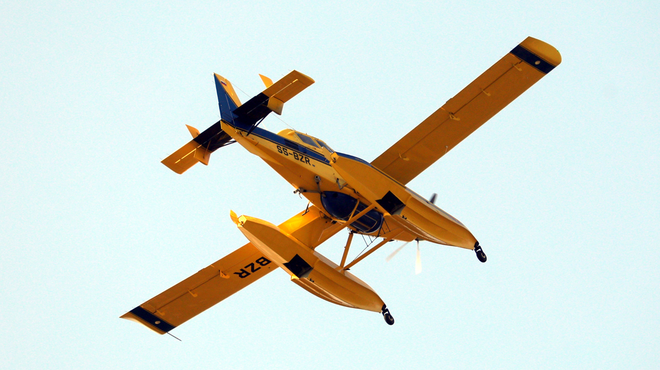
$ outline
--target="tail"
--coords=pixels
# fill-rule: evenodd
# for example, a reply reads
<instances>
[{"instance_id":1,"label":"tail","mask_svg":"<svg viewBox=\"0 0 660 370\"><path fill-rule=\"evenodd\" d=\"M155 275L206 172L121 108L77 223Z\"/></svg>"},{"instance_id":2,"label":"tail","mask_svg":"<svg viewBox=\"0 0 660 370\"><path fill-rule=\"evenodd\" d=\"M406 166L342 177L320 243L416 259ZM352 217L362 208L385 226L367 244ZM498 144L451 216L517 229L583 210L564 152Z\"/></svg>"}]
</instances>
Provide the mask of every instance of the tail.
<instances>
[{"instance_id":1,"label":"tail","mask_svg":"<svg viewBox=\"0 0 660 370\"><path fill-rule=\"evenodd\" d=\"M261 93L252 98L239 107L237 107L233 113L238 119L242 125L255 126L272 111L281 116L284 103L285 103L309 86L314 83L313 79L295 70L274 83L267 77L261 76L262 80L267 88Z\"/></svg>"},{"instance_id":2,"label":"tail","mask_svg":"<svg viewBox=\"0 0 660 370\"><path fill-rule=\"evenodd\" d=\"M162 163L178 174L182 174L198 162L208 165L211 153L219 148L232 143L234 141L222 129L219 121L201 133L196 128L186 125L194 140L192 140L163 160ZM221 116L221 120L232 122L236 117L233 113L241 104L230 82L221 76L215 74L215 81L219 105Z\"/></svg>"},{"instance_id":3,"label":"tail","mask_svg":"<svg viewBox=\"0 0 660 370\"><path fill-rule=\"evenodd\" d=\"M267 88L261 93L252 98L242 105L229 81L218 74L214 74L221 119L202 133L193 127L187 126L193 137L192 140L163 160L162 163L175 172L179 174L183 173L198 162L208 165L211 153L219 148L234 142L232 138L222 130L220 122L224 121L234 126L245 128L250 132L271 112L281 114L284 103L299 93L314 82L310 77L294 70L274 84L270 79L262 77Z\"/></svg>"},{"instance_id":4,"label":"tail","mask_svg":"<svg viewBox=\"0 0 660 370\"><path fill-rule=\"evenodd\" d=\"M214 74L216 88L221 116L222 119L228 122L233 122L236 118L233 112L241 105L240 101L237 96L230 81L217 74Z\"/></svg>"}]
</instances>

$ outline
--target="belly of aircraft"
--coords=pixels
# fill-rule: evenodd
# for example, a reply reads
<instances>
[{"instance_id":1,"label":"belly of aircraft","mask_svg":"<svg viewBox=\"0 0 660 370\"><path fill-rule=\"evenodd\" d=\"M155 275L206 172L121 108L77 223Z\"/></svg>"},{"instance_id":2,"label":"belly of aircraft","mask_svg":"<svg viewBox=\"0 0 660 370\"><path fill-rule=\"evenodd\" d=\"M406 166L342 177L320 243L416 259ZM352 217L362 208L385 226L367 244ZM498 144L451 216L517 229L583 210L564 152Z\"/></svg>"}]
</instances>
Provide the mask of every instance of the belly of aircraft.
<instances>
[{"instance_id":1,"label":"belly of aircraft","mask_svg":"<svg viewBox=\"0 0 660 370\"><path fill-rule=\"evenodd\" d=\"M260 157L312 203L322 210L321 193L329 191L345 193L367 204L378 203L376 210L386 215L386 221L382 229L373 233L374 235L408 241L416 238L440 244L456 246L473 250L476 240L469 230L457 220L367 163L344 155L332 154L332 162L323 155L271 133L259 130L247 135L246 131L234 128L223 122L223 130L252 153ZM381 201L390 192L404 207L395 214Z\"/></svg>"}]
</instances>

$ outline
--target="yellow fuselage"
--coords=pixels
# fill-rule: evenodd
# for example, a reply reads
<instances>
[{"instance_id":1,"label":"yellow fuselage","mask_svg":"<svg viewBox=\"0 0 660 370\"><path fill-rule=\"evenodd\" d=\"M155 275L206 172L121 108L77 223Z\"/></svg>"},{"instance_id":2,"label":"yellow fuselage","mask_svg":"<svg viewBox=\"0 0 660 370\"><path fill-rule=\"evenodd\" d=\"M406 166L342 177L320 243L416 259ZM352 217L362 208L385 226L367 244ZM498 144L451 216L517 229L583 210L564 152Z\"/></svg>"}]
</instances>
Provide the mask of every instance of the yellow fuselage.
<instances>
[{"instance_id":1,"label":"yellow fuselage","mask_svg":"<svg viewBox=\"0 0 660 370\"><path fill-rule=\"evenodd\" d=\"M291 130L285 130L276 134L257 128L248 135L246 131L222 121L222 129L250 152L260 157L312 203L320 209L324 209L321 198L323 192L336 192L345 194L384 215L385 222L383 227L370 233L380 237L406 241L417 239L469 249L474 249L476 240L467 228L456 219L370 164L358 158L332 151L322 141ZM390 198L401 204L399 209L391 209L381 200ZM326 216L340 222L345 222L327 212Z\"/></svg>"}]
</instances>

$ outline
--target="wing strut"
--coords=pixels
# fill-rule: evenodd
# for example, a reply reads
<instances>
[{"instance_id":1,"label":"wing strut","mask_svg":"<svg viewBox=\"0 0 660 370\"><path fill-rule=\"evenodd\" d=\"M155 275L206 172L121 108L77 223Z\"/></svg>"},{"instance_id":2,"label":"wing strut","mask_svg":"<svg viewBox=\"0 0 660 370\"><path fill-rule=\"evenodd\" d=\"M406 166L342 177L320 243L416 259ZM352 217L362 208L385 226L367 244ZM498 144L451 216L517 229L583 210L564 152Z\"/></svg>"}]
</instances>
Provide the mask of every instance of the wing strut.
<instances>
[{"instance_id":1,"label":"wing strut","mask_svg":"<svg viewBox=\"0 0 660 370\"><path fill-rule=\"evenodd\" d=\"M349 270L349 269L384 245L388 242L391 241L404 230L399 230L399 232L395 233L384 239L379 243L375 246L370 249L363 255L359 256L346 266L345 265L348 253L349 252L353 237L355 232L351 230L346 244L344 250L339 268L343 271ZM346 221L343 225L349 225L366 214L366 213L376 207L374 203L357 214L355 214Z\"/></svg>"},{"instance_id":2,"label":"wing strut","mask_svg":"<svg viewBox=\"0 0 660 370\"><path fill-rule=\"evenodd\" d=\"M345 265L346 260L350 246L352 242L353 237L355 233L355 231L351 230L349 232L349 236L346 244L344 250L341 262L339 267L343 270Z\"/></svg>"},{"instance_id":3,"label":"wing strut","mask_svg":"<svg viewBox=\"0 0 660 370\"><path fill-rule=\"evenodd\" d=\"M383 239L382 241L362 255L360 256L343 268L343 270L348 270L362 260L380 248L387 243L393 240L397 235L401 233L401 231L399 231L399 232L395 234Z\"/></svg>"}]
</instances>

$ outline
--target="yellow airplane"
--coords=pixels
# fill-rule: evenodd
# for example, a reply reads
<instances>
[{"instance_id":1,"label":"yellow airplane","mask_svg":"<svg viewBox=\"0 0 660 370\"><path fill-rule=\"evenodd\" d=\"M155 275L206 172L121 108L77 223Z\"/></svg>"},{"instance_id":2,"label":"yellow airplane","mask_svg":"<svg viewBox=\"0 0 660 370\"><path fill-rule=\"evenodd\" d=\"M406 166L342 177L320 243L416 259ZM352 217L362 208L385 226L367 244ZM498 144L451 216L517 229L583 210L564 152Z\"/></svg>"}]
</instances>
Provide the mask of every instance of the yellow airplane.
<instances>
[{"instance_id":1,"label":"yellow airplane","mask_svg":"<svg viewBox=\"0 0 660 370\"><path fill-rule=\"evenodd\" d=\"M562 58L556 49L543 41L528 37L460 92L372 162L336 151L320 139L289 129L274 133L257 127L271 111L281 115L284 104L315 81L296 70L274 83L262 75L266 90L241 105L230 81L218 75L214 75L222 119L203 132L188 126L193 139L161 162L180 175L199 161L207 166L212 152L235 141L262 159L294 187L296 192L311 202L306 209L277 226L263 220L231 212L231 219L250 242L120 317L138 322L160 334L166 333L264 276L279 267L289 274L293 282L318 297L339 305L381 313L390 326L395 322L384 302L372 288L349 272L350 268L392 240L407 242L417 240L474 250L479 260L484 263L487 257L473 234L458 220L434 205L434 198L427 200L406 187L408 183L559 64ZM315 248L344 228L350 230L341 260L338 265L317 252ZM370 235L373 241L382 240L348 264L347 257L354 234Z\"/></svg>"}]
</instances>

